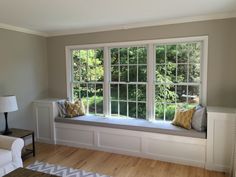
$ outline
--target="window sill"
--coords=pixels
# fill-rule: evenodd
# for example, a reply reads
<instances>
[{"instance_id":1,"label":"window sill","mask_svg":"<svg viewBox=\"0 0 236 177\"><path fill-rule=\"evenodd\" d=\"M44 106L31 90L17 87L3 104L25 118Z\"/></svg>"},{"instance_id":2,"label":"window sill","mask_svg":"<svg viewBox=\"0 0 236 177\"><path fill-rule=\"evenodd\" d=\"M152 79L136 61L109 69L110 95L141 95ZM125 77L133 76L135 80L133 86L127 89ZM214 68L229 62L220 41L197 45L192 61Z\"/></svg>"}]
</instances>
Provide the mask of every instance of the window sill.
<instances>
[{"instance_id":1,"label":"window sill","mask_svg":"<svg viewBox=\"0 0 236 177\"><path fill-rule=\"evenodd\" d=\"M63 123L67 123L85 125L96 126L112 128L124 129L129 130L140 131L165 134L181 136L197 138L205 139L206 137L206 132L197 132L196 130L190 129L192 130L187 130L173 125L169 122L163 121L157 121L151 122L146 120L134 119L129 119L111 118L107 118L99 116L91 115L84 115L86 116L81 116L73 118L61 118L59 117L55 119L55 122Z\"/></svg>"}]
</instances>

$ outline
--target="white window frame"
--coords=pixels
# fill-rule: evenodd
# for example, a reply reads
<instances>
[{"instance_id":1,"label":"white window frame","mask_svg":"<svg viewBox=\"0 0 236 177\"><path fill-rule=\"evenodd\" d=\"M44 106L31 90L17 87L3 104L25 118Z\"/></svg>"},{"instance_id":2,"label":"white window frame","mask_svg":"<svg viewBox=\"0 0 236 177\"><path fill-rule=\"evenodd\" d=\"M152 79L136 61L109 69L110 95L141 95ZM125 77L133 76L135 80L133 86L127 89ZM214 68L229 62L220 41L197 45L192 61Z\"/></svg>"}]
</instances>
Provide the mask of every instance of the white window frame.
<instances>
[{"instance_id":1,"label":"white window frame","mask_svg":"<svg viewBox=\"0 0 236 177\"><path fill-rule=\"evenodd\" d=\"M208 36L198 36L194 37L172 38L167 39L147 40L127 42L105 43L95 44L79 45L65 46L66 60L66 73L67 95L67 99L72 100L72 90L73 84L72 71L72 50L85 49L103 48L104 54L104 74L103 95L104 99L103 103L104 115L106 117L110 117L110 104L109 106L110 90L109 86L110 82L110 63L109 59L110 55L109 49L113 47L138 46L143 45L147 45L147 88L146 92L147 92L146 98L147 106L147 120L155 120L154 103L155 105L155 46L157 45L174 43L189 42L197 42L202 41L201 58L201 73L200 77L201 77L200 99L200 103L205 106L207 105L207 79L208 57Z\"/></svg>"}]
</instances>

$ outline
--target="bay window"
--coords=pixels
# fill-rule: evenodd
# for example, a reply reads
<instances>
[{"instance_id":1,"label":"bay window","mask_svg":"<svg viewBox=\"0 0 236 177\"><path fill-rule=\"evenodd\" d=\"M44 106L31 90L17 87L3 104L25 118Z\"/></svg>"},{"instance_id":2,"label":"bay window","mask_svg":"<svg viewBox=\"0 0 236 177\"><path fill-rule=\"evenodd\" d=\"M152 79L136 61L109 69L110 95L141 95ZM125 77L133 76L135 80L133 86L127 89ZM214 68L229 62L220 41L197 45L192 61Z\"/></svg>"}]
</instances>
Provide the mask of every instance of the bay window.
<instances>
[{"instance_id":1,"label":"bay window","mask_svg":"<svg viewBox=\"0 0 236 177\"><path fill-rule=\"evenodd\" d=\"M102 115L106 117L132 118L152 120L164 120L168 121L173 119L176 107L194 107L197 103L206 104L207 45L208 41L207 37L201 37L179 38L172 39L116 43L76 46L70 46L66 47L67 57L67 83L68 97L73 100L81 99L85 105L87 114Z\"/></svg>"}]
</instances>

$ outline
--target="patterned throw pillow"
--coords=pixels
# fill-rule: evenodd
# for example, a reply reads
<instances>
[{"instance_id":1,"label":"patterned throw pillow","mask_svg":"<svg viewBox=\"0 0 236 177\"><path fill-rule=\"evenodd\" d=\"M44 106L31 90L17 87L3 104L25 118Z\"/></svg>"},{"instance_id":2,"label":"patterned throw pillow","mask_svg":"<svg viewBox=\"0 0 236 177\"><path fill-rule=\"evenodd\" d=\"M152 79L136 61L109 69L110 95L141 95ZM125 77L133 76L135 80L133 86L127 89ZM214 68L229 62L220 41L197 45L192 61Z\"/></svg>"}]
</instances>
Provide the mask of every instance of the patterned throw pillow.
<instances>
[{"instance_id":1,"label":"patterned throw pillow","mask_svg":"<svg viewBox=\"0 0 236 177\"><path fill-rule=\"evenodd\" d=\"M176 111L174 121L173 119L172 124L178 126L182 127L186 129L191 129L191 123L193 115L195 111L195 108L188 110L181 110L177 109Z\"/></svg>"},{"instance_id":2,"label":"patterned throw pillow","mask_svg":"<svg viewBox=\"0 0 236 177\"><path fill-rule=\"evenodd\" d=\"M67 115L65 104L65 101L58 101L57 103L59 115L60 117L65 118Z\"/></svg>"},{"instance_id":3,"label":"patterned throw pillow","mask_svg":"<svg viewBox=\"0 0 236 177\"><path fill-rule=\"evenodd\" d=\"M72 117L70 118L78 116L85 115L85 109L83 104L82 101L78 101L80 100L74 102L74 103L67 101L65 103L67 115L66 117Z\"/></svg>"}]
</instances>

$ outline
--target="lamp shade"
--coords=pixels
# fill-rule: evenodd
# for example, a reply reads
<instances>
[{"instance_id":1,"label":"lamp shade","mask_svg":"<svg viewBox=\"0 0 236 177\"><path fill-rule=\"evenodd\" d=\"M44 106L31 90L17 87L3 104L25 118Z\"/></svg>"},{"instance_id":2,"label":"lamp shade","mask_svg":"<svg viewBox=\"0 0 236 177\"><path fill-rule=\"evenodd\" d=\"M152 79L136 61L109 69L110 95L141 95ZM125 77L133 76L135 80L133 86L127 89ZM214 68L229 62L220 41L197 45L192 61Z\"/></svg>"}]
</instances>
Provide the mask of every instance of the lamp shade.
<instances>
[{"instance_id":1,"label":"lamp shade","mask_svg":"<svg viewBox=\"0 0 236 177\"><path fill-rule=\"evenodd\" d=\"M0 113L8 112L12 112L18 110L17 102L16 100L16 96L10 95L6 95L8 96L0 96Z\"/></svg>"}]
</instances>

